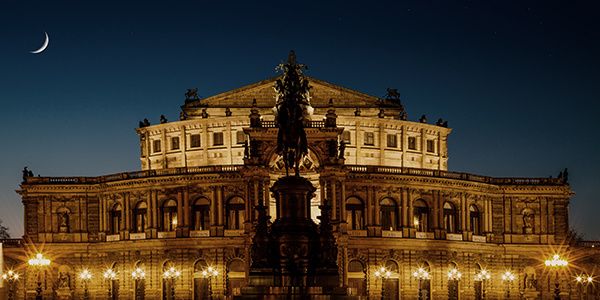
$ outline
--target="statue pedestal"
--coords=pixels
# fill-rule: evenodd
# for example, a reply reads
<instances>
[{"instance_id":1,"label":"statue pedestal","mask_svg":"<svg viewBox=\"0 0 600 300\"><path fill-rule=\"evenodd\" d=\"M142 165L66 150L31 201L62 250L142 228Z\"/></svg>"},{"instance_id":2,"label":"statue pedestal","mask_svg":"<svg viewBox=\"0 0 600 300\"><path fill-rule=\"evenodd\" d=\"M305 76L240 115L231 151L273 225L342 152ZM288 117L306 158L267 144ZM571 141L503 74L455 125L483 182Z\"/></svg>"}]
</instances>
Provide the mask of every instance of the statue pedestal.
<instances>
[{"instance_id":1,"label":"statue pedestal","mask_svg":"<svg viewBox=\"0 0 600 300\"><path fill-rule=\"evenodd\" d=\"M233 299L243 300L316 299L347 300L356 298L347 295L347 287L341 287L338 266L336 265L337 249L335 238L333 237L329 214L332 206L326 204L321 206L321 225L319 229L312 219L310 213L310 201L315 190L314 186L305 178L293 176L288 176L278 179L271 189L276 198L278 218L273 222L270 232L266 232L265 206L261 205L256 206L259 215L256 228L256 234L253 239L252 253L253 263L249 271L249 286L241 288L241 296L234 296Z\"/></svg>"},{"instance_id":2,"label":"statue pedestal","mask_svg":"<svg viewBox=\"0 0 600 300\"><path fill-rule=\"evenodd\" d=\"M61 288L55 291L59 300L69 300L73 299L72 295L72 291L68 288Z\"/></svg>"},{"instance_id":3,"label":"statue pedestal","mask_svg":"<svg viewBox=\"0 0 600 300\"><path fill-rule=\"evenodd\" d=\"M527 289L524 291L523 298L526 300L534 300L538 299L540 292L539 292L534 289Z\"/></svg>"}]
</instances>

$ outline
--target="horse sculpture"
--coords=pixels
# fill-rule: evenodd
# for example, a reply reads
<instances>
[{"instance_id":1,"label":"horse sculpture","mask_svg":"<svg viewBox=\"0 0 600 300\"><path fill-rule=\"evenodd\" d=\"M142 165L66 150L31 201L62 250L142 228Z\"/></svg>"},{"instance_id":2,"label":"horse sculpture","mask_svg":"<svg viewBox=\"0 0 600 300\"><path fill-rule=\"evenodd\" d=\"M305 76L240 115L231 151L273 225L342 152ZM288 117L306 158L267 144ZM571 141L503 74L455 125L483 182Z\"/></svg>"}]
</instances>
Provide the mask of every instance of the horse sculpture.
<instances>
[{"instance_id":1,"label":"horse sculpture","mask_svg":"<svg viewBox=\"0 0 600 300\"><path fill-rule=\"evenodd\" d=\"M275 69L284 71L282 78L277 80L274 87L276 94L276 104L274 108L276 120L279 129L277 147L277 152L281 157L282 155L286 170L286 176L289 176L289 168L295 169L295 176L299 176L299 165L303 157L308 154L307 140L304 128L304 122L310 121L309 85L307 80L302 73L302 68L306 69L305 65L296 63L294 52L291 51L288 62L284 64L283 62Z\"/></svg>"}]
</instances>

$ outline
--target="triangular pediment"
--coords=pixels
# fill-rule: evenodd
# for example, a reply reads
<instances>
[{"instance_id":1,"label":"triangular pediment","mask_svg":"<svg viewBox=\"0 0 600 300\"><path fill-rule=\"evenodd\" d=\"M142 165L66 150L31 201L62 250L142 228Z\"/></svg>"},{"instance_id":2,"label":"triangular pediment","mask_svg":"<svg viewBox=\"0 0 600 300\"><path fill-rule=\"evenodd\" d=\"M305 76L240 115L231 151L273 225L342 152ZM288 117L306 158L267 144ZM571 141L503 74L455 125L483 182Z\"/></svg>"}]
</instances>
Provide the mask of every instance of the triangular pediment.
<instances>
[{"instance_id":1,"label":"triangular pediment","mask_svg":"<svg viewBox=\"0 0 600 300\"><path fill-rule=\"evenodd\" d=\"M275 92L273 88L275 81L282 76L277 76L262 81L219 94L209 97L197 100L186 100L186 104L181 107L188 116L193 115L200 115L199 111L206 108L215 109L215 108L230 109L250 108L255 98L259 108L272 108L275 104ZM311 104L315 109L328 107L331 98L336 109L340 108L357 109L371 109L386 108L386 110L402 110L402 105L397 101L386 100L359 92L323 81L306 76L311 86L310 94L311 98Z\"/></svg>"}]
</instances>

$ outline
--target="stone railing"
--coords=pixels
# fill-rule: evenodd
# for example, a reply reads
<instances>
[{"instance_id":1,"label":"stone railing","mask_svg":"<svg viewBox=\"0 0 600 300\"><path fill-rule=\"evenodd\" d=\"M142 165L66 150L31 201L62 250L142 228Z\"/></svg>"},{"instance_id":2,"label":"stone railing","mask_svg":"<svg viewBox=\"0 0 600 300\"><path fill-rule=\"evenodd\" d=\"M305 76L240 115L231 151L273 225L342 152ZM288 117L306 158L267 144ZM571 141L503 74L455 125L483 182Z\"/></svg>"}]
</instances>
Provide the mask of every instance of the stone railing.
<instances>
[{"instance_id":1,"label":"stone railing","mask_svg":"<svg viewBox=\"0 0 600 300\"><path fill-rule=\"evenodd\" d=\"M2 243L4 245L19 245L23 244L23 239L14 238L10 238L8 239L0 239L0 243Z\"/></svg>"},{"instance_id":2,"label":"stone railing","mask_svg":"<svg viewBox=\"0 0 600 300\"><path fill-rule=\"evenodd\" d=\"M575 241L575 246L578 247L582 247L599 248L600 246L600 241L577 241L576 243Z\"/></svg>"},{"instance_id":3,"label":"stone railing","mask_svg":"<svg viewBox=\"0 0 600 300\"><path fill-rule=\"evenodd\" d=\"M502 185L562 185L564 183L562 178L497 178L473 174L447 171L414 168L402 167L378 166L346 165L345 167L352 173L363 173L386 174L411 175L433 177L447 178Z\"/></svg>"},{"instance_id":4,"label":"stone railing","mask_svg":"<svg viewBox=\"0 0 600 300\"><path fill-rule=\"evenodd\" d=\"M311 121L305 124L305 128L324 128L325 126L325 121ZM261 121L261 126L259 127L266 128L277 128L276 121Z\"/></svg>"},{"instance_id":5,"label":"stone railing","mask_svg":"<svg viewBox=\"0 0 600 300\"><path fill-rule=\"evenodd\" d=\"M114 174L95 177L27 177L26 180L27 180L26 184L95 184L121 180L145 178L159 176L181 175L190 174L223 173L228 173L237 172L242 165L227 165L223 166L219 165L217 166L186 167L165 169L140 171Z\"/></svg>"},{"instance_id":6,"label":"stone railing","mask_svg":"<svg viewBox=\"0 0 600 300\"><path fill-rule=\"evenodd\" d=\"M426 169L401 167L379 166L347 165L344 167L352 173L364 173L383 174L406 175L422 176L455 179L501 185L564 185L563 178L497 178L466 173ZM240 169L241 165L219 165L215 166L206 166L174 168L131 172L114 174L96 177L27 177L27 184L94 184L121 180L145 178L149 177L194 174L219 173L229 173L236 172Z\"/></svg>"}]
</instances>

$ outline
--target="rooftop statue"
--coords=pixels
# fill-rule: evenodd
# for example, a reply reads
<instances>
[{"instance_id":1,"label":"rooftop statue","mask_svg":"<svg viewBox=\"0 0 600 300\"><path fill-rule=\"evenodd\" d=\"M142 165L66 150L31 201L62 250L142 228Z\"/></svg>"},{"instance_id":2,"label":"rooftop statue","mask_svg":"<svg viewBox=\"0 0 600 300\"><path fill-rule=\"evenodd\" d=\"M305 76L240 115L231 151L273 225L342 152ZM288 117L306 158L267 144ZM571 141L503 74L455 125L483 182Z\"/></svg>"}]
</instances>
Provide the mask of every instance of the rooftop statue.
<instances>
[{"instance_id":1,"label":"rooftop statue","mask_svg":"<svg viewBox=\"0 0 600 300\"><path fill-rule=\"evenodd\" d=\"M397 101L399 104L400 100L400 94L398 91L398 89L390 89L388 86L387 91L388 93L384 96L385 98L385 100Z\"/></svg>"},{"instance_id":2,"label":"rooftop statue","mask_svg":"<svg viewBox=\"0 0 600 300\"><path fill-rule=\"evenodd\" d=\"M187 91L189 92L185 93L185 100L190 100L192 99L199 100L199 95L197 94L198 88L194 88L196 89L187 89Z\"/></svg>"},{"instance_id":3,"label":"rooftop statue","mask_svg":"<svg viewBox=\"0 0 600 300\"><path fill-rule=\"evenodd\" d=\"M288 57L288 61L284 64L282 59L281 64L275 68L277 73L280 69L283 73L282 77L276 81L274 86L276 102L274 109L276 123L279 128L276 153L283 157L286 170L286 176L289 176L289 168L295 169L295 176L299 176L299 165L303 158L308 152L306 136L304 128L305 122L310 122L313 109L310 103L310 97L309 92L310 88L308 80L303 74L302 69L308 70L306 65L297 63L293 50Z\"/></svg>"}]
</instances>

